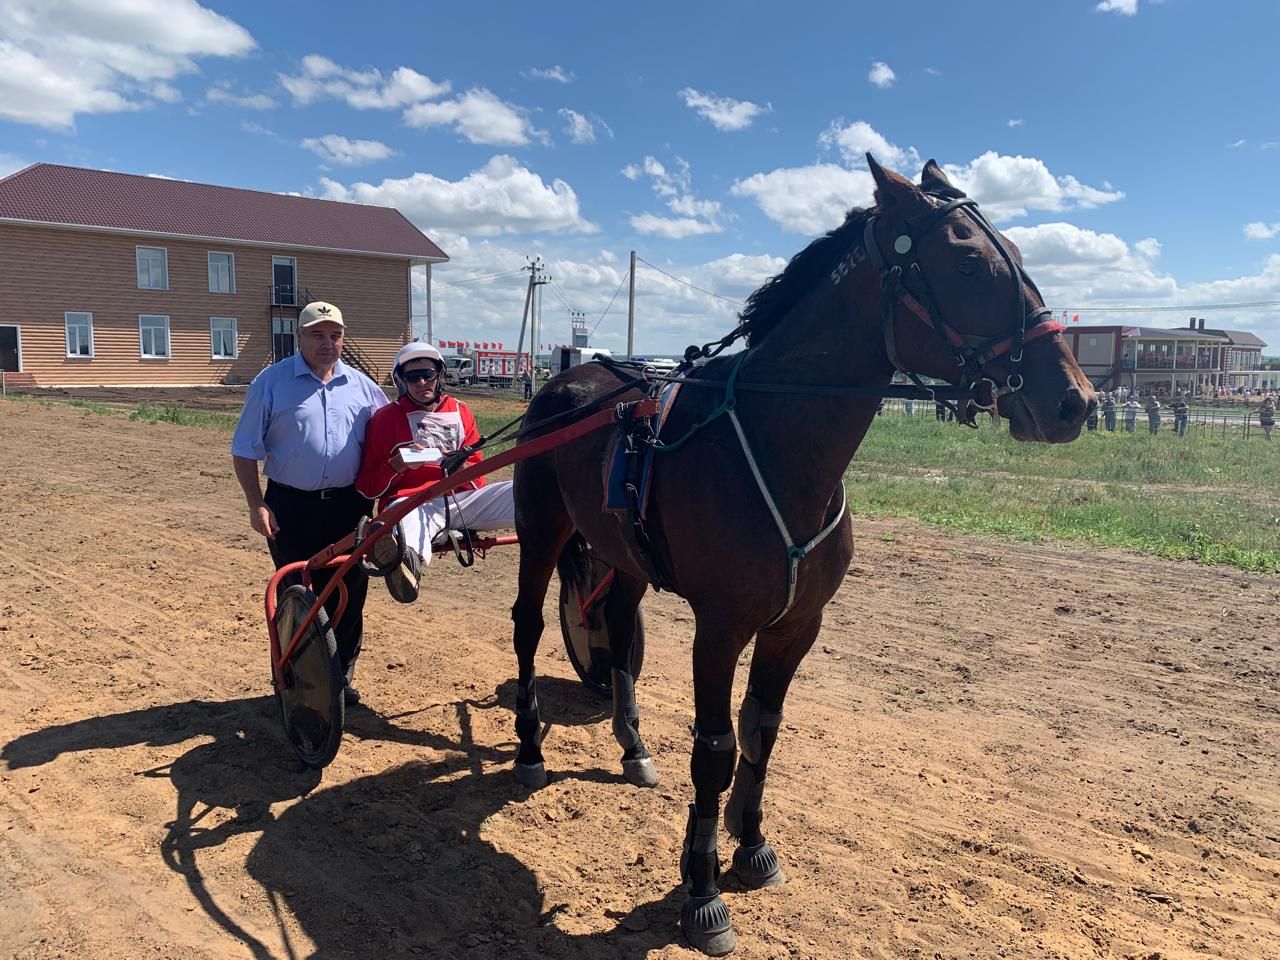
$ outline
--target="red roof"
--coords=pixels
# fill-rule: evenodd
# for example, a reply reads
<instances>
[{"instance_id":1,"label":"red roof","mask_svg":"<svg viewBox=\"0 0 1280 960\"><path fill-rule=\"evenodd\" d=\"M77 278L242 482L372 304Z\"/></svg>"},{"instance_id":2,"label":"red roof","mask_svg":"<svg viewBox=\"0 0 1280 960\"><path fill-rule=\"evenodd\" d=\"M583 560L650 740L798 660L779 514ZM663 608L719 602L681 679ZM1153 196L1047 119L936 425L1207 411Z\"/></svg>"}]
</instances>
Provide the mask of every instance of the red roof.
<instances>
[{"instance_id":1,"label":"red roof","mask_svg":"<svg viewBox=\"0 0 1280 960\"><path fill-rule=\"evenodd\" d=\"M448 260L444 252L394 208L363 205L44 163L38 163L0 180L0 219L83 226L116 231L356 252L369 254Z\"/></svg>"}]
</instances>

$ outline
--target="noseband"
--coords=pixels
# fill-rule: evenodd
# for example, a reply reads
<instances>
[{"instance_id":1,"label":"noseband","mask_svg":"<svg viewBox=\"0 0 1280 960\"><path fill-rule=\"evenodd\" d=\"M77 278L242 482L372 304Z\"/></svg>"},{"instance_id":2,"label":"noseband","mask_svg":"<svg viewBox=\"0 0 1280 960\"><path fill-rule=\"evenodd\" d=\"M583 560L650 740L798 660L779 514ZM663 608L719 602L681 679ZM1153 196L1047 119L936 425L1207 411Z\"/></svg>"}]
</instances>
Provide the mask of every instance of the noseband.
<instances>
[{"instance_id":1,"label":"noseband","mask_svg":"<svg viewBox=\"0 0 1280 960\"><path fill-rule=\"evenodd\" d=\"M894 235L892 263L882 255L874 232L877 216L867 218L862 244L872 265L881 275L881 310L886 351L895 368L923 387L917 375L906 369L899 356L896 343L897 306L901 304L947 343L963 372L959 387L973 389L976 398L979 385L988 384L990 396L985 404L975 399L976 408L992 410L1000 397L1018 392L1024 386L1020 371L1025 343L1066 329L1063 325L1051 320L1052 311L1045 306L1027 313L1025 288L1029 285L1043 303L1041 293L971 198L963 197L943 202L914 230L904 222L890 220ZM960 333L943 319L917 255L918 242L954 210L959 210L981 229L1000 253L1014 279L1015 325L1007 332L988 338ZM1010 371L1001 387L983 369L990 361L1008 355ZM972 411L956 411L962 422L972 420Z\"/></svg>"}]
</instances>

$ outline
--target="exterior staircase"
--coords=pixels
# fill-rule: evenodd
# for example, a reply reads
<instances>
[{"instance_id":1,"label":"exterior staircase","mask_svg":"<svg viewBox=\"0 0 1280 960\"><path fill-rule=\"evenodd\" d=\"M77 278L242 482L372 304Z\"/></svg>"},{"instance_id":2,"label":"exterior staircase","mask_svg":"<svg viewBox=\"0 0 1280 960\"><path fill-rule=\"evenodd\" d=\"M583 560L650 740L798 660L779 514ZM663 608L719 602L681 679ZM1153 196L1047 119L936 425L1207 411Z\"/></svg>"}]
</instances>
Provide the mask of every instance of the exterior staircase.
<instances>
[{"instance_id":1,"label":"exterior staircase","mask_svg":"<svg viewBox=\"0 0 1280 960\"><path fill-rule=\"evenodd\" d=\"M16 389L29 389L39 387L33 374L7 371L0 371L0 390L5 391Z\"/></svg>"},{"instance_id":2,"label":"exterior staircase","mask_svg":"<svg viewBox=\"0 0 1280 960\"><path fill-rule=\"evenodd\" d=\"M347 335L343 339L342 361L359 370L367 376L376 384L383 385L379 368L354 339Z\"/></svg>"}]
</instances>

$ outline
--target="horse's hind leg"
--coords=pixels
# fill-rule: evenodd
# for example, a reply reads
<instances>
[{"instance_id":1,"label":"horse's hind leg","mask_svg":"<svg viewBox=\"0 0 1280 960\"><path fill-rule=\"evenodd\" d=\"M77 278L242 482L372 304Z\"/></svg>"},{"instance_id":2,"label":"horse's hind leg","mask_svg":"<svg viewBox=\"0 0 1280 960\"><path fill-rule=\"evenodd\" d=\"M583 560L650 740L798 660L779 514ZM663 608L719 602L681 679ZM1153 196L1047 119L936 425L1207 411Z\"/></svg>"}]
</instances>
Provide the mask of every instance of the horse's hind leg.
<instances>
[{"instance_id":1,"label":"horse's hind leg","mask_svg":"<svg viewBox=\"0 0 1280 960\"><path fill-rule=\"evenodd\" d=\"M635 679L630 671L633 644L635 639L638 606L648 586L644 581L617 571L605 602L604 617L608 632L612 662L611 683L613 694L613 732L624 753L622 759L623 773L628 782L641 787L655 787L660 783L656 767L640 736L639 710L635 698Z\"/></svg>"},{"instance_id":2,"label":"horse's hind leg","mask_svg":"<svg viewBox=\"0 0 1280 960\"><path fill-rule=\"evenodd\" d=\"M536 689L535 656L544 625L542 610L548 586L559 556L572 535L571 523L563 507L553 469L546 458L537 458L517 466L515 493L520 552L517 597L512 609L514 625L514 646L518 661L518 670L515 726L519 740L515 764L516 781L533 790L546 785L547 779L541 748L541 722Z\"/></svg>"},{"instance_id":3,"label":"horse's hind leg","mask_svg":"<svg viewBox=\"0 0 1280 960\"><path fill-rule=\"evenodd\" d=\"M747 689L739 714L738 733L741 752L730 797L725 809L726 830L740 841L733 858L734 873L747 888L768 887L786 882L776 855L762 833L762 801L768 764L782 718L782 706L790 683L801 661L816 639L823 618L820 613L810 619L762 631L757 637Z\"/></svg>"}]
</instances>

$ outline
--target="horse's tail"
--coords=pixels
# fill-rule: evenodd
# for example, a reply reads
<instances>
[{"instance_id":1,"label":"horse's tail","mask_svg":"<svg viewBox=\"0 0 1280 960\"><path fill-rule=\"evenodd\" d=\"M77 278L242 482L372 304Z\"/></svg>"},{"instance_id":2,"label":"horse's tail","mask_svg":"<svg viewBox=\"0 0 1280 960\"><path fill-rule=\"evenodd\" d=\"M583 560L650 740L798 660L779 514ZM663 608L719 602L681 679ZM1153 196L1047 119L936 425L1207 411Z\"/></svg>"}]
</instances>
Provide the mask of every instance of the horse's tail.
<instances>
[{"instance_id":1,"label":"horse's tail","mask_svg":"<svg viewBox=\"0 0 1280 960\"><path fill-rule=\"evenodd\" d=\"M562 583L578 587L582 587L589 582L589 566L590 562L586 541L580 533L574 532L558 558L557 566Z\"/></svg>"}]
</instances>

